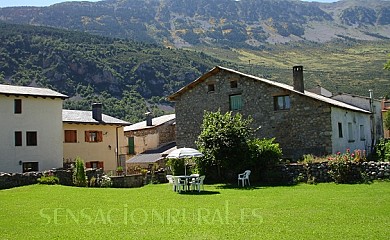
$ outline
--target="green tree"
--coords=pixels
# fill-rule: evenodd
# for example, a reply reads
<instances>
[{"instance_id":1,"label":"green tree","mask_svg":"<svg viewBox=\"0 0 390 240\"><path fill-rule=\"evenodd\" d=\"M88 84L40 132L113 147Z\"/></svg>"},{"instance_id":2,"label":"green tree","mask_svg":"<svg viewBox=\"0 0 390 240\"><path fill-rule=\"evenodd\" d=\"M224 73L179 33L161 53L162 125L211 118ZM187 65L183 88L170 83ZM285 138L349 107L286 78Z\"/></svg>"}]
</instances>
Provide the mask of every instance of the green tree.
<instances>
[{"instance_id":1,"label":"green tree","mask_svg":"<svg viewBox=\"0 0 390 240\"><path fill-rule=\"evenodd\" d=\"M87 185L87 181L85 171L84 164L83 160L79 157L76 157L75 165L73 175L73 184L74 182L75 186L82 187L86 187Z\"/></svg>"},{"instance_id":2,"label":"green tree","mask_svg":"<svg viewBox=\"0 0 390 240\"><path fill-rule=\"evenodd\" d=\"M252 122L252 118L244 119L240 113L234 114L230 112L223 114L219 111L215 112L209 112L205 111L200 134L196 142L198 149L206 156L196 159L198 170L201 174L206 174L208 178L217 181L221 181L232 180L245 164L245 160L247 160L249 155L249 150L247 140L253 135L253 130L248 125ZM217 176L215 180L211 178Z\"/></svg>"}]
</instances>

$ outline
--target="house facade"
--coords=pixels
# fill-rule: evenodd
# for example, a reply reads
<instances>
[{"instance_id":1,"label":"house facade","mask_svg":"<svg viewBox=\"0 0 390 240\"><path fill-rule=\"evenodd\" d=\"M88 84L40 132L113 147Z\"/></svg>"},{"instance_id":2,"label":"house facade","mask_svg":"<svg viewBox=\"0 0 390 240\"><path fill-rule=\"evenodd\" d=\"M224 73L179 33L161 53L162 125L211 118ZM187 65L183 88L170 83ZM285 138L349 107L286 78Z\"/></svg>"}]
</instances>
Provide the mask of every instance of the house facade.
<instances>
[{"instance_id":1,"label":"house facade","mask_svg":"<svg viewBox=\"0 0 390 240\"><path fill-rule=\"evenodd\" d=\"M256 129L255 135L259 138L275 138L282 148L284 157L295 159L299 158L306 154L322 155L334 153L339 151L344 152L347 148L367 150L371 148L372 139L370 118L372 112L316 93L304 91L303 72L303 66L293 67L293 86L288 85L249 75L233 70L217 66L193 82L171 95L168 99L175 102L176 115L177 147L195 147L195 141L200 132L204 111L218 111L225 112L229 111L240 113L245 117L251 116L253 118L252 127Z\"/></svg>"},{"instance_id":2,"label":"house facade","mask_svg":"<svg viewBox=\"0 0 390 240\"><path fill-rule=\"evenodd\" d=\"M0 85L0 172L17 172L40 171L62 167L63 146L62 141L62 105L63 101L67 96L49 89L43 88L27 87L4 85Z\"/></svg>"},{"instance_id":3,"label":"house facade","mask_svg":"<svg viewBox=\"0 0 390 240\"><path fill-rule=\"evenodd\" d=\"M68 165L74 162L76 157L80 157L84 162L87 168L100 168L107 172L114 172L118 166L125 167L126 141L123 130L124 126L131 125L127 122L104 114L102 114L101 104L94 104L91 111L67 110L62 110L63 132L63 146L64 152L63 157L64 165Z\"/></svg>"},{"instance_id":4,"label":"house facade","mask_svg":"<svg viewBox=\"0 0 390 240\"><path fill-rule=\"evenodd\" d=\"M176 146L175 139L176 141L175 124L175 114L164 115L159 117L152 118L149 112L146 115L146 120L126 127L124 128L125 134L128 140L127 171L129 173L134 173L133 169L143 168L147 168L156 163L161 167L165 166L164 155L168 154L170 150Z\"/></svg>"}]
</instances>

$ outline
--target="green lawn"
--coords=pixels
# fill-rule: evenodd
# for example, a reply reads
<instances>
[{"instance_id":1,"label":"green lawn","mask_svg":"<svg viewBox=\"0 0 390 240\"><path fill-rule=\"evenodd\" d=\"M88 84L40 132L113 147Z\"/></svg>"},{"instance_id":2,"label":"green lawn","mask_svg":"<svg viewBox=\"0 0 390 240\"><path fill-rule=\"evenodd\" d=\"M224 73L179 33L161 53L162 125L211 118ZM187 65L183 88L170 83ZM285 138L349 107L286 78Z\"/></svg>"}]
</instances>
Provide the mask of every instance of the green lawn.
<instances>
[{"instance_id":1,"label":"green lawn","mask_svg":"<svg viewBox=\"0 0 390 240\"><path fill-rule=\"evenodd\" d=\"M376 182L369 185L343 185L329 184L309 185L305 184L291 187L257 187L250 189L231 188L220 185L206 185L203 194L178 194L172 191L167 184L151 185L135 189L115 189L81 188L61 186L33 185L0 191L0 239L209 239L388 239L390 235L390 182Z\"/></svg>"}]
</instances>

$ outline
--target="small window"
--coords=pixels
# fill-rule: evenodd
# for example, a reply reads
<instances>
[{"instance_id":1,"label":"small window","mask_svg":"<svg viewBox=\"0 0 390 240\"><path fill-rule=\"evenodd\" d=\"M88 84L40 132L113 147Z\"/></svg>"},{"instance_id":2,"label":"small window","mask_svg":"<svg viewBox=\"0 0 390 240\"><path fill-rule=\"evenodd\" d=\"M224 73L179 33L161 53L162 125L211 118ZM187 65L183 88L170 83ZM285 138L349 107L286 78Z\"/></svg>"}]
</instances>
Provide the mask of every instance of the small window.
<instances>
[{"instance_id":1,"label":"small window","mask_svg":"<svg viewBox=\"0 0 390 240\"><path fill-rule=\"evenodd\" d=\"M242 98L241 94L236 94L238 95L231 95L229 96L230 106L230 110L233 111L237 110L241 110L243 105L242 102Z\"/></svg>"},{"instance_id":2,"label":"small window","mask_svg":"<svg viewBox=\"0 0 390 240\"><path fill-rule=\"evenodd\" d=\"M128 154L134 154L135 152L135 150L134 137L128 137Z\"/></svg>"},{"instance_id":3,"label":"small window","mask_svg":"<svg viewBox=\"0 0 390 240\"><path fill-rule=\"evenodd\" d=\"M37 146L37 132L26 132L26 145L29 146Z\"/></svg>"},{"instance_id":4,"label":"small window","mask_svg":"<svg viewBox=\"0 0 390 240\"><path fill-rule=\"evenodd\" d=\"M343 135L342 124L340 121L338 124L338 130L339 138L343 138Z\"/></svg>"},{"instance_id":5,"label":"small window","mask_svg":"<svg viewBox=\"0 0 390 240\"><path fill-rule=\"evenodd\" d=\"M85 142L102 142L102 132L100 131L85 131Z\"/></svg>"},{"instance_id":6,"label":"small window","mask_svg":"<svg viewBox=\"0 0 390 240\"><path fill-rule=\"evenodd\" d=\"M360 132L360 139L361 141L365 141L366 140L365 137L364 125L360 125L360 130L359 128Z\"/></svg>"},{"instance_id":7,"label":"small window","mask_svg":"<svg viewBox=\"0 0 390 240\"><path fill-rule=\"evenodd\" d=\"M238 86L238 82L236 81L230 81L230 87L233 88L237 88Z\"/></svg>"},{"instance_id":8,"label":"small window","mask_svg":"<svg viewBox=\"0 0 390 240\"><path fill-rule=\"evenodd\" d=\"M14 113L17 114L21 114L22 112L22 100L20 99L15 99L14 102Z\"/></svg>"},{"instance_id":9,"label":"small window","mask_svg":"<svg viewBox=\"0 0 390 240\"><path fill-rule=\"evenodd\" d=\"M290 97L287 95L283 96L275 96L274 99L274 110L286 110L290 109Z\"/></svg>"},{"instance_id":10,"label":"small window","mask_svg":"<svg viewBox=\"0 0 390 240\"><path fill-rule=\"evenodd\" d=\"M354 140L353 127L352 122L348 122L348 141L350 142L354 142Z\"/></svg>"},{"instance_id":11,"label":"small window","mask_svg":"<svg viewBox=\"0 0 390 240\"><path fill-rule=\"evenodd\" d=\"M37 162L23 162L23 166L22 164L23 169L23 173L28 172L35 172L39 171L39 163Z\"/></svg>"},{"instance_id":12,"label":"small window","mask_svg":"<svg viewBox=\"0 0 390 240\"><path fill-rule=\"evenodd\" d=\"M22 132L20 131L16 131L15 134L15 146L22 146Z\"/></svg>"},{"instance_id":13,"label":"small window","mask_svg":"<svg viewBox=\"0 0 390 240\"><path fill-rule=\"evenodd\" d=\"M65 142L68 143L76 143L77 141L77 130L65 130L64 134L65 136Z\"/></svg>"},{"instance_id":14,"label":"small window","mask_svg":"<svg viewBox=\"0 0 390 240\"><path fill-rule=\"evenodd\" d=\"M213 84L208 84L208 92L214 92L215 90L215 85Z\"/></svg>"}]
</instances>

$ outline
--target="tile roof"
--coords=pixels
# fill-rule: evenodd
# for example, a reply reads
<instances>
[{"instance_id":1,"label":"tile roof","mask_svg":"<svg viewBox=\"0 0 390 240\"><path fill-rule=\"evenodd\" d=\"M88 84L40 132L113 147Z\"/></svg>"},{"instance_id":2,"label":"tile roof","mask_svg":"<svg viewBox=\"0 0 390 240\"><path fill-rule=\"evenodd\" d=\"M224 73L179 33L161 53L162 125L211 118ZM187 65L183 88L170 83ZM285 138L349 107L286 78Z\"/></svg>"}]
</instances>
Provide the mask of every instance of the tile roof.
<instances>
[{"instance_id":1,"label":"tile roof","mask_svg":"<svg viewBox=\"0 0 390 240\"><path fill-rule=\"evenodd\" d=\"M63 122L73 123L77 123L98 124L106 124L127 126L131 124L130 123L110 116L103 114L102 115L102 121L100 122L92 118L92 111L71 110L62 110L62 118Z\"/></svg>"},{"instance_id":2,"label":"tile roof","mask_svg":"<svg viewBox=\"0 0 390 240\"><path fill-rule=\"evenodd\" d=\"M11 95L35 96L42 97L49 97L66 99L68 96L55 91L47 88L42 88L32 87L20 86L6 85L0 84L0 94Z\"/></svg>"},{"instance_id":3,"label":"tile roof","mask_svg":"<svg viewBox=\"0 0 390 240\"><path fill-rule=\"evenodd\" d=\"M133 157L126 161L126 163L153 163L158 161L163 158L176 148L176 142L172 142L153 150L148 150L144 152Z\"/></svg>"},{"instance_id":4,"label":"tile roof","mask_svg":"<svg viewBox=\"0 0 390 240\"><path fill-rule=\"evenodd\" d=\"M370 113L370 111L365 110L330 98L317 94L310 92L305 90L304 93L294 90L293 86L277 82L262 78L247 74L238 71L223 67L217 66L211 70L200 77L194 81L185 86L167 98L171 101L174 101L185 92L193 88L197 85L204 81L211 76L216 74L221 71L227 71L233 73L259 81L281 88L288 90L292 92L312 98L329 104L338 107L350 110L355 111L366 113Z\"/></svg>"},{"instance_id":5,"label":"tile roof","mask_svg":"<svg viewBox=\"0 0 390 240\"><path fill-rule=\"evenodd\" d=\"M142 121L126 127L125 126L124 131L133 131L145 129L152 128L159 126L165 123L170 121L175 120L175 114L168 114L170 115L165 115L158 117L152 119L152 126L147 126L146 124L146 120Z\"/></svg>"}]
</instances>

